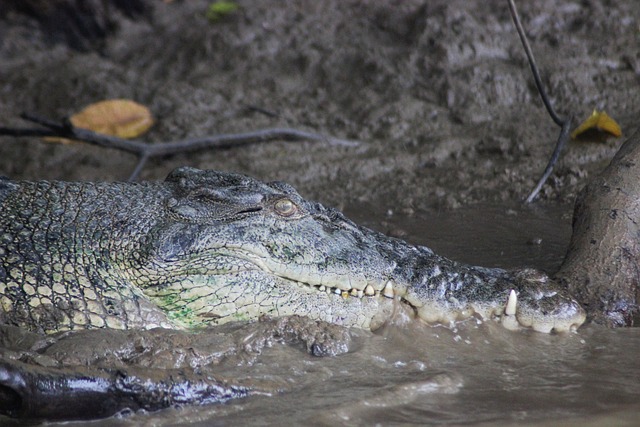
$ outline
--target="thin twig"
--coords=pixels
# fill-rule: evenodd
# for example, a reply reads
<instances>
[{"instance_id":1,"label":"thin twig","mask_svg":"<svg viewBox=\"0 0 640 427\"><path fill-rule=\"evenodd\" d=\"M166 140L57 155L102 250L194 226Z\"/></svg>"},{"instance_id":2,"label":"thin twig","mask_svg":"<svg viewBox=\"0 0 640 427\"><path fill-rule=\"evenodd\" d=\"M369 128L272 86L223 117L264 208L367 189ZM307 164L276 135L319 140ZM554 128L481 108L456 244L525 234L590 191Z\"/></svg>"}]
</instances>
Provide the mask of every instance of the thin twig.
<instances>
[{"instance_id":1,"label":"thin twig","mask_svg":"<svg viewBox=\"0 0 640 427\"><path fill-rule=\"evenodd\" d=\"M548 113L552 119L561 129L554 151L540 179L535 187L526 199L524 203L531 203L536 197L551 174L560 157L562 150L569 138L569 132L571 128L573 120L571 116L563 120L555 111L544 89L535 59L522 25L515 5L514 0L507 0L513 21L525 51L535 82L538 91Z\"/></svg>"},{"instance_id":2,"label":"thin twig","mask_svg":"<svg viewBox=\"0 0 640 427\"><path fill-rule=\"evenodd\" d=\"M331 145L348 146L357 146L358 142L333 138L314 133L288 128L271 128L251 132L236 134L222 134L214 136L201 138L188 139L158 144L149 145L145 144L147 151L150 156L159 156L198 150L217 148L227 148L276 140L284 140L288 141L307 140L312 141L325 142Z\"/></svg>"},{"instance_id":3,"label":"thin twig","mask_svg":"<svg viewBox=\"0 0 640 427\"><path fill-rule=\"evenodd\" d=\"M206 149L221 149L279 140L290 141L303 141L301 140L324 142L331 145L346 146L350 147L359 145L359 142L339 139L301 130L289 128L272 128L237 134L222 134L209 137L196 138L152 144L137 140L127 140L94 132L89 130L73 126L69 121L55 122L43 117L25 113L21 115L22 118L43 126L43 128L12 128L0 127L0 136L4 135L19 137L35 136L40 137L55 137L71 139L102 147L115 149L132 153L138 156L139 160L129 179L134 180L138 175L149 158Z\"/></svg>"},{"instance_id":4,"label":"thin twig","mask_svg":"<svg viewBox=\"0 0 640 427\"><path fill-rule=\"evenodd\" d=\"M139 158L135 168L128 178L128 181L131 182L135 181L146 164L149 157L145 155L140 155Z\"/></svg>"},{"instance_id":5,"label":"thin twig","mask_svg":"<svg viewBox=\"0 0 640 427\"><path fill-rule=\"evenodd\" d=\"M563 123L561 131L558 137L554 151L542 175L538 181L536 186L531 192L525 201L527 204L532 202L541 190L543 186L551 174L555 165L559 159L562 151L569 139L571 127L574 119L570 117Z\"/></svg>"},{"instance_id":6,"label":"thin twig","mask_svg":"<svg viewBox=\"0 0 640 427\"><path fill-rule=\"evenodd\" d=\"M508 0L509 5L512 17L529 62L530 67L534 78L537 89L549 114L556 124L561 127L563 126L564 120L557 115L544 89L535 59L522 25L515 5L514 0Z\"/></svg>"}]
</instances>

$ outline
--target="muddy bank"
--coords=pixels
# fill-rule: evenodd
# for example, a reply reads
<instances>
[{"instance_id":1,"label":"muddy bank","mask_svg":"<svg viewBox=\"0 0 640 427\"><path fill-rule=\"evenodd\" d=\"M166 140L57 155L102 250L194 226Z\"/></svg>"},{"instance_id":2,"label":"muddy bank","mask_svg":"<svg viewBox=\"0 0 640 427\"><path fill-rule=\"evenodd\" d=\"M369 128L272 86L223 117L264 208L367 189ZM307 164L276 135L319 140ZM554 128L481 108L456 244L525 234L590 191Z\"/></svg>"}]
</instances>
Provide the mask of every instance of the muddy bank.
<instances>
[{"instance_id":1,"label":"muddy bank","mask_svg":"<svg viewBox=\"0 0 640 427\"><path fill-rule=\"evenodd\" d=\"M272 396L292 390L291 385L278 378L254 377L251 372L241 373L234 368L254 365L264 350L275 345L287 345L313 356L339 356L352 348L350 331L346 328L297 316L276 319L263 318L257 323L235 323L198 331L180 331L164 329L142 330L96 330L74 331L44 336L0 324L0 414L17 418L56 420L105 418L119 413L131 413L181 407L185 405L207 405L257 395ZM354 336L367 336L363 331L353 331Z\"/></svg>"},{"instance_id":2,"label":"muddy bank","mask_svg":"<svg viewBox=\"0 0 640 427\"><path fill-rule=\"evenodd\" d=\"M142 179L160 179L178 165L239 171L267 180L278 179L293 183L305 196L342 207L355 201L381 203L395 209L449 208L480 201L519 201L526 195L543 169L557 132L540 104L506 6L500 1L479 5L462 2L288 2L286 7L277 2L243 3L236 14L213 24L204 17L207 1L151 3L150 18L133 20L116 14L118 29L105 39L101 52L81 52L49 39L37 23L11 11L0 22L1 115L4 123L15 124L18 113L25 110L59 118L99 99L118 97L132 98L151 107L159 121L147 139L157 141L277 126L291 126L363 142L358 148L340 148L308 143L278 143L213 153L197 153L151 162ZM639 103L637 87L640 58L635 50L639 6L631 2L558 3L547 1L519 5L550 94L559 111L585 116L594 108L604 109L619 121L626 134L632 133ZM135 163L129 156L84 146L45 146L33 141L2 139L0 171L14 178L124 179ZM586 179L610 159L620 143L613 139L605 143L574 143L541 195L544 200L569 204Z\"/></svg>"}]
</instances>

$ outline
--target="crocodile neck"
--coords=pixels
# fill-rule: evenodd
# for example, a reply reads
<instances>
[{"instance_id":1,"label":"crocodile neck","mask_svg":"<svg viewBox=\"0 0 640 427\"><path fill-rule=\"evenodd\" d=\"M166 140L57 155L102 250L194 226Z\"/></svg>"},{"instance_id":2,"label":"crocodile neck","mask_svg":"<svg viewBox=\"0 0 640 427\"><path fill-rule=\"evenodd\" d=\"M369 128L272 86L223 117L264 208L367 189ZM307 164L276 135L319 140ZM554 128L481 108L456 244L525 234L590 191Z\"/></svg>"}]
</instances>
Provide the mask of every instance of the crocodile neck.
<instances>
[{"instance_id":1,"label":"crocodile neck","mask_svg":"<svg viewBox=\"0 0 640 427\"><path fill-rule=\"evenodd\" d=\"M147 231L157 224L159 208L167 191L166 186L154 184L40 182L21 182L18 190L3 192L5 214L0 217L0 229L5 231L0 237L0 297L6 312L12 312L12 319L5 319L5 323L41 325L43 330L55 330L59 325L83 327L146 327L145 321L161 327L165 319L158 318L133 286L123 281L119 270L137 262L148 237ZM14 310L7 309L13 303Z\"/></svg>"}]
</instances>

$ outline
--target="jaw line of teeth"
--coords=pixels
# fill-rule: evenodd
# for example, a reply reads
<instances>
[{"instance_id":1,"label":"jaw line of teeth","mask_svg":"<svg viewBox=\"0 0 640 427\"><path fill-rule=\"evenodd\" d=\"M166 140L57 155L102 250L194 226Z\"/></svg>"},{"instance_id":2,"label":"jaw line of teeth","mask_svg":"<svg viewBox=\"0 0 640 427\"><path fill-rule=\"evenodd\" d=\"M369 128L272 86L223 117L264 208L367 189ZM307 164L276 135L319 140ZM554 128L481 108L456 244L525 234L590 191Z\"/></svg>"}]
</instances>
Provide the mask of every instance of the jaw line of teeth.
<instances>
[{"instance_id":1,"label":"jaw line of teeth","mask_svg":"<svg viewBox=\"0 0 640 427\"><path fill-rule=\"evenodd\" d=\"M352 296L357 298L361 298L365 296L382 296L393 299L396 295L395 285L392 280L388 280L383 287L379 284L356 281L359 285L355 286L344 283L336 283L335 285L319 283L315 283L311 284L307 282L284 276L279 277L303 286L312 287L328 294L337 294L345 297ZM235 253L230 255L250 262L263 271L269 274L278 276L280 275L273 271L261 257L247 250L240 247L233 247L229 246L228 248L233 248Z\"/></svg>"},{"instance_id":2,"label":"jaw line of teeth","mask_svg":"<svg viewBox=\"0 0 640 427\"><path fill-rule=\"evenodd\" d=\"M383 289L379 291L374 288L371 284L367 284L364 289L358 289L354 287L350 289L343 289L339 287L335 287L324 285L310 285L306 283L293 280L287 279L296 283L301 286L313 288L328 295L338 295L344 298L354 297L357 298L382 296L393 299L396 294L392 280L387 281Z\"/></svg>"},{"instance_id":3,"label":"jaw line of teeth","mask_svg":"<svg viewBox=\"0 0 640 427\"><path fill-rule=\"evenodd\" d=\"M540 329L535 325L527 325L518 320L515 315L517 310L517 295L515 290L511 290L508 295L506 304L498 308L486 310L474 307L469 307L461 310L453 317L462 320L469 318L477 313L484 319L497 318L503 325L506 329L516 330L521 327L530 328L544 332L549 332L553 329L566 332L576 328L572 325L566 328L565 327L559 328L555 325L551 328ZM305 283L293 281L301 286L314 288L329 295L337 295L346 299L350 297L361 298L369 296L382 296L393 299L398 296L398 291L394 289L394 284L390 279L381 291L376 291L369 283L364 290L353 288L346 290L340 288L323 285L310 285ZM433 321L426 320L428 323L439 324L450 324L456 321L452 318ZM419 307L400 296L401 300L416 308L418 316L421 317L419 311Z\"/></svg>"},{"instance_id":4,"label":"jaw line of teeth","mask_svg":"<svg viewBox=\"0 0 640 427\"><path fill-rule=\"evenodd\" d=\"M332 286L328 284L311 284L280 276L284 279L302 286L315 289L328 294L340 295L344 298L353 297L359 298L377 296L383 296L391 299L398 297L403 301L414 307L418 312L421 305L405 299L406 290L401 286L398 290L393 280L388 280L381 290L376 289L379 285L366 284L362 289L343 284ZM500 307L488 308L477 307L473 306L460 310L461 318L465 319L470 317L475 313L479 314L482 319L498 318L508 328L508 326L530 328L538 330L541 325L534 325L516 318L518 301L516 292L512 289L509 293L506 304ZM237 252L231 255L250 262L263 271L277 276L260 257L244 249L240 257ZM544 328L547 333L551 330L562 331L575 330L579 325L570 324L567 328L554 325ZM428 323L438 323L442 324L451 323L437 320L433 321L425 319ZM236 251L243 248L235 247Z\"/></svg>"}]
</instances>

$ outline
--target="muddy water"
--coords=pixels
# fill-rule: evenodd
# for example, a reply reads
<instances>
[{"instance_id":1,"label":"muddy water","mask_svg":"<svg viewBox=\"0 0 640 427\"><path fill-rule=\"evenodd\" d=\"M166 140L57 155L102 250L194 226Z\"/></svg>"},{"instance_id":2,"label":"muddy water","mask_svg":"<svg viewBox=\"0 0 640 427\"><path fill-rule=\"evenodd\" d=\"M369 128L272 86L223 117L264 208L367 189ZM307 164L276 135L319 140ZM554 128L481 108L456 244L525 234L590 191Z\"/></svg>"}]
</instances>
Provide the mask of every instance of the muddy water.
<instances>
[{"instance_id":1,"label":"muddy water","mask_svg":"<svg viewBox=\"0 0 640 427\"><path fill-rule=\"evenodd\" d=\"M417 323L402 327L390 326L373 334L354 330L349 353L334 357L313 357L297 346L273 345L253 360L230 359L215 368L218 375L252 382L271 392L219 405L170 409L150 414L133 414L92 422L94 426L253 425L516 425L611 425L637 425L640 415L640 328L610 330L592 325L580 329L577 334L551 335L523 332L510 332L491 322L473 320L453 327L430 327ZM569 234L568 209L536 210L485 206L444 214L422 215L411 217L383 212L383 221L370 219L380 217L374 208L349 210L352 216L372 227L400 234L407 233L410 240L431 244L441 252L466 261L505 266L528 264L551 270L560 262Z\"/></svg>"},{"instance_id":2,"label":"muddy water","mask_svg":"<svg viewBox=\"0 0 640 427\"><path fill-rule=\"evenodd\" d=\"M352 352L335 358L314 358L289 347L275 347L265 353L254 365L230 368L228 373L248 374L275 379L287 390L278 395L254 397L217 406L193 407L95 422L98 426L135 425L354 425L395 424L408 425L493 423L507 425L529 421L545 425L557 425L559 421L602 419L613 416L617 423L640 416L640 390L637 352L640 348L640 330L634 329L612 331L590 327L570 336L551 336L536 334L513 334L494 325L470 323L456 329L419 327L387 330L373 336L363 335L357 338Z\"/></svg>"},{"instance_id":3,"label":"muddy water","mask_svg":"<svg viewBox=\"0 0 640 427\"><path fill-rule=\"evenodd\" d=\"M396 212L392 206L376 205L361 205L347 209L345 213L355 222L416 244L428 246L438 253L456 260L475 265L506 268L536 267L550 273L555 271L561 265L571 234L572 206L548 206L541 208L536 206L506 205L489 205L485 204L451 211L422 211L409 215L405 212Z\"/></svg>"}]
</instances>

